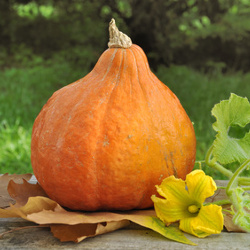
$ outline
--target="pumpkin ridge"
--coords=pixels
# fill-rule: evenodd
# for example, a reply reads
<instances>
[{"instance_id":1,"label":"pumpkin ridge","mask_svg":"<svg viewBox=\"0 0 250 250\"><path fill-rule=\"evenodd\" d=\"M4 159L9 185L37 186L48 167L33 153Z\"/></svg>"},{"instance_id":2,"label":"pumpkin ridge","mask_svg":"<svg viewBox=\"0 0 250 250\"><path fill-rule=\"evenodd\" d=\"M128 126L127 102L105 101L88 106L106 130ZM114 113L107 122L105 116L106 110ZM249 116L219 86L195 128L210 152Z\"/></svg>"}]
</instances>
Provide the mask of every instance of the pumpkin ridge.
<instances>
[{"instance_id":1,"label":"pumpkin ridge","mask_svg":"<svg viewBox=\"0 0 250 250\"><path fill-rule=\"evenodd\" d=\"M120 66L119 66L117 79L115 84L115 88L117 88L118 83L119 84L121 78L121 74L122 64L124 68L125 63L124 62L126 55L126 51L125 49L121 49L121 53L122 55Z\"/></svg>"},{"instance_id":2,"label":"pumpkin ridge","mask_svg":"<svg viewBox=\"0 0 250 250\"><path fill-rule=\"evenodd\" d=\"M165 84L161 82L157 76L150 70L150 65L149 67L148 61L144 53L145 52L141 53L141 49L142 50L139 46L134 46L133 48L142 58L142 60L144 60L148 63L145 63L145 68L147 69L148 75L152 82L153 83L152 86L157 88L159 91L159 85L160 84L154 84L160 82L162 86L163 85L167 90L170 90ZM163 96L162 91L160 91L159 92L164 98L164 94Z\"/></svg>"},{"instance_id":3,"label":"pumpkin ridge","mask_svg":"<svg viewBox=\"0 0 250 250\"><path fill-rule=\"evenodd\" d=\"M142 48L135 44L132 44L134 45L130 48L134 51L136 51L136 53L140 55L142 58L142 62L144 63L144 67L148 70L149 73L152 73L150 67L149 62L148 64L148 60L145 54L145 53Z\"/></svg>"},{"instance_id":4,"label":"pumpkin ridge","mask_svg":"<svg viewBox=\"0 0 250 250\"><path fill-rule=\"evenodd\" d=\"M101 80L102 81L104 81L109 72L112 67L112 64L113 62L118 49L114 49L114 51L111 57L110 62L107 69L105 74Z\"/></svg>"},{"instance_id":5,"label":"pumpkin ridge","mask_svg":"<svg viewBox=\"0 0 250 250\"><path fill-rule=\"evenodd\" d=\"M129 50L132 52L134 59L136 67L134 68L136 68L136 72L138 84L140 87L142 91L145 101L146 104L149 108L149 100L148 102L146 92L145 90L142 86L140 78L140 75L138 70L138 66L137 59L134 52L132 48Z\"/></svg>"},{"instance_id":6,"label":"pumpkin ridge","mask_svg":"<svg viewBox=\"0 0 250 250\"><path fill-rule=\"evenodd\" d=\"M168 94L169 94L171 90L157 78L150 69L148 64L146 64L145 67L147 70L148 76L151 80L150 88L156 93L157 93L157 98L161 98L162 99L161 103L163 102L168 103L167 96L163 94L163 93L162 89L159 88L164 87L162 88L167 87L165 88L168 92ZM145 56L144 51L142 54L142 50L137 46L134 46L134 48L137 54L139 55L136 55L142 57L140 61L147 60L147 58L145 58ZM155 115L153 110L152 110L149 105L149 110Z\"/></svg>"},{"instance_id":7,"label":"pumpkin ridge","mask_svg":"<svg viewBox=\"0 0 250 250\"><path fill-rule=\"evenodd\" d=\"M100 184L98 177L98 169L97 171L98 166L96 165L96 161L94 161L93 164L93 170L95 167L95 174L94 174L96 177L94 182L92 182L92 185L96 185L93 188L93 189L98 191L94 192L96 199L94 199L97 207L101 207L103 205L100 203L102 192L102 187ZM116 53L117 53L117 49L116 48L112 54L112 59L108 65L108 67L107 71L104 76L104 77L101 78L100 75L95 72L93 69L94 77L93 79L88 79L88 84L89 82L91 86L91 82L96 81L98 81L98 85L105 86L105 81L107 76L111 68L112 70L112 66ZM96 138L96 145L92 152L94 152L93 156L96 160L97 157L96 157L98 153L97 146L99 140L98 139L99 136L97 135ZM85 98L81 98L81 101L74 106L79 107L86 101L86 96ZM103 115L103 119L102 117L99 122L99 126L102 126L102 121L105 116L106 116L108 101L106 105L106 110ZM112 89L110 92L110 96L113 91L115 87L115 85L114 83L113 87L111 83L110 86L112 86ZM99 109L98 104L96 108ZM97 131L103 131L99 129L98 129ZM102 132L99 132L98 134L102 134ZM77 107L75 110L77 111ZM100 79L100 81L97 80Z\"/></svg>"},{"instance_id":8,"label":"pumpkin ridge","mask_svg":"<svg viewBox=\"0 0 250 250\"><path fill-rule=\"evenodd\" d=\"M132 53L135 62L136 68L135 66L136 70L137 80L140 87L142 91L143 97L145 101L145 105L149 108L147 109L146 109L148 114L147 117L150 117L150 122L153 126L154 125L154 121L152 116L149 114L153 112L152 111L150 108L149 101L146 92L141 83L140 76L139 76L140 74L138 70L138 65L137 58L134 52L134 50L136 47L136 45L132 45L132 48L131 46L130 50ZM145 184L145 190L150 190L150 186L152 186L151 180L148 180ZM144 196L142 196L140 200L138 202L137 207L140 207L143 202L145 202L144 200ZM147 65L144 65L144 67L147 67ZM144 61L143 62L144 64Z\"/></svg>"},{"instance_id":9,"label":"pumpkin ridge","mask_svg":"<svg viewBox=\"0 0 250 250\"><path fill-rule=\"evenodd\" d=\"M129 81L129 85L130 89L129 94L129 101L133 100L132 99L132 95L133 85L132 87L133 83L131 79L131 75L128 79ZM130 48L126 50L128 51L129 52L130 52Z\"/></svg>"},{"instance_id":10,"label":"pumpkin ridge","mask_svg":"<svg viewBox=\"0 0 250 250\"><path fill-rule=\"evenodd\" d=\"M97 159L98 158L98 154L100 150L100 148L98 144L101 140L100 139L102 135L103 135L105 131L104 126L104 120L107 115L108 110L109 112L110 101L117 86L117 82L119 81L120 77L121 66L123 62L124 58L123 51L122 49L115 49L114 53L114 57L112 61L112 63L117 53L119 53L118 56L122 58L120 58L120 65L118 71L117 69L118 73L115 83L113 86L112 90L109 94L109 98L105 106L105 110L99 124L100 124L100 129L98 130L99 132L96 138L96 146L94 152L94 158ZM97 188L98 197L99 207L103 207L103 200L101 199L106 199L105 195L103 195L102 190L102 185L100 180L102 177L100 178L100 176L98 172L98 167L95 163L95 173L97 182L96 190ZM112 69L112 65L111 63L110 70ZM96 162L98 160L94 161Z\"/></svg>"},{"instance_id":11,"label":"pumpkin ridge","mask_svg":"<svg viewBox=\"0 0 250 250\"><path fill-rule=\"evenodd\" d=\"M145 66L146 70L147 68L148 75L151 80L153 84L152 85L153 87L158 89L159 90L159 86L158 82L161 82L164 87L165 87L169 90L170 90L165 84L160 81L150 69L148 62L147 62ZM142 56L143 56L142 59L147 61L147 59L143 53L141 53L141 49L137 46L134 46L134 50L136 50L139 55ZM159 91L159 93L164 97L162 93L162 91Z\"/></svg>"},{"instance_id":12,"label":"pumpkin ridge","mask_svg":"<svg viewBox=\"0 0 250 250\"><path fill-rule=\"evenodd\" d=\"M138 70L138 66L137 57L134 52L133 50L134 49L137 47L135 46L134 45L132 50L131 48L131 51L133 55L135 61L137 76L137 80L139 85L141 89L145 100L145 104L148 108L147 110L150 115L150 113L152 114L154 113L150 106L150 103L148 99L147 91L145 89L142 85L140 78L140 74ZM154 116L149 115L149 116L151 120L151 124L154 124L153 117ZM140 51L139 51L140 53L142 52ZM146 67L146 65L143 66ZM144 75L143 76L144 78Z\"/></svg>"},{"instance_id":13,"label":"pumpkin ridge","mask_svg":"<svg viewBox=\"0 0 250 250\"><path fill-rule=\"evenodd\" d=\"M98 190L98 192L92 192L92 194L91 196L95 195L95 199L96 205L100 207L100 196L102 192L99 190L101 190L98 179L98 171L96 170L98 166L96 166L96 162L94 160L93 164L94 162L93 169L95 166L95 174L93 174L97 177L94 179L93 180L91 184L94 187L91 189L96 190ZM86 81L82 77L82 82L79 84L86 84L86 88L87 87L88 87L87 85L92 85L92 82L98 81L98 85L102 84L101 82L105 80L105 78L101 79L100 75L95 73L95 71L93 71L93 76L91 77ZM86 93L85 91L79 91L80 93L76 99L80 99L80 100L74 107L71 111L72 114L73 110L77 112L78 108L82 106L82 105L86 100L87 99L89 94L85 95ZM86 96L83 98L77 98L81 96L81 95ZM97 153L96 150L96 148L94 148L93 152ZM65 129L63 130L67 132L70 129ZM95 153L93 157L97 157ZM101 126L101 122L100 121L99 126ZM105 77L109 75L107 73ZM112 92L114 88L115 87L113 87ZM112 67L113 66L109 67L112 68ZM97 108L99 108L98 105ZM98 142L98 141L99 140L95 141ZM79 159L76 160L79 161ZM84 190L81 191L84 192ZM105 113L104 116L105 118ZM83 90L83 86L82 89Z\"/></svg>"}]
</instances>

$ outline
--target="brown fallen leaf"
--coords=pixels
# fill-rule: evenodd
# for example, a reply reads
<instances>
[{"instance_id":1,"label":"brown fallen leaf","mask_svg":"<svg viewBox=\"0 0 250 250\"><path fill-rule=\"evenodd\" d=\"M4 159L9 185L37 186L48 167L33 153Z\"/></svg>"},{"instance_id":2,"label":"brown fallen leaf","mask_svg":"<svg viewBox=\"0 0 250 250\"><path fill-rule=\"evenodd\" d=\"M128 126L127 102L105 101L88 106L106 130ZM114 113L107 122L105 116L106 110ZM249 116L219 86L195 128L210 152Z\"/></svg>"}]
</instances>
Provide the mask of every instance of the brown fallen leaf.
<instances>
[{"instance_id":1,"label":"brown fallen leaf","mask_svg":"<svg viewBox=\"0 0 250 250\"><path fill-rule=\"evenodd\" d=\"M114 231L127 226L130 225L130 221L126 220L122 220L122 221L109 222L105 223L85 224L81 224L71 225L64 224L50 225L51 231L56 238L60 239L61 242L72 241L78 243L83 240L87 238L92 237Z\"/></svg>"},{"instance_id":2,"label":"brown fallen leaf","mask_svg":"<svg viewBox=\"0 0 250 250\"><path fill-rule=\"evenodd\" d=\"M21 206L17 201L17 203L13 205L11 204L9 208L3 209L0 208L0 218L7 218L20 217L24 219L28 220L27 216L30 214L39 212L45 210L53 210L57 205L57 203L50 199L46 197L36 196L38 197L30 197L27 202L24 206Z\"/></svg>"},{"instance_id":3,"label":"brown fallen leaf","mask_svg":"<svg viewBox=\"0 0 250 250\"><path fill-rule=\"evenodd\" d=\"M68 211L62 208L58 203L54 209L50 209L43 210L39 212L35 212L27 215L27 219L34 222L38 224L61 224L74 225L84 223L92 224L97 223L109 222L114 221L119 221L125 219L131 220L133 217L137 217L138 222L141 217L142 221L145 217L156 216L154 209L148 210L133 210L125 212L86 212Z\"/></svg>"},{"instance_id":4,"label":"brown fallen leaf","mask_svg":"<svg viewBox=\"0 0 250 250\"><path fill-rule=\"evenodd\" d=\"M21 206L25 205L30 197L34 197L39 196L48 197L44 190L42 188L38 183L34 184L27 182L24 178L23 183L17 183L13 180L10 180L7 189L9 194L11 198L15 200Z\"/></svg>"},{"instance_id":5,"label":"brown fallen leaf","mask_svg":"<svg viewBox=\"0 0 250 250\"><path fill-rule=\"evenodd\" d=\"M194 245L194 243L187 239L179 229L173 226L167 227L155 216L155 212L153 209L149 210L144 210L121 212L89 212L69 211L60 206L58 203L44 196L44 193L39 184L34 185L27 182L17 185L13 182L9 182L8 189L12 196L16 198L16 203L5 209L0 209L0 217L20 217L40 225L50 226L53 235L62 241L70 241L79 242L89 237L93 237L97 235L113 231L126 226L132 221L140 225L151 229L170 239L187 244ZM42 196L32 196L38 194Z\"/></svg>"},{"instance_id":6,"label":"brown fallen leaf","mask_svg":"<svg viewBox=\"0 0 250 250\"><path fill-rule=\"evenodd\" d=\"M5 208L10 206L10 204L14 204L15 203L15 199L12 198L9 194L7 188L9 181L12 180L16 182L14 183L23 183L23 180L27 180L28 182L32 176L32 174L24 174L20 175L14 174L10 175L6 173L6 174L0 176L0 208Z\"/></svg>"}]
</instances>

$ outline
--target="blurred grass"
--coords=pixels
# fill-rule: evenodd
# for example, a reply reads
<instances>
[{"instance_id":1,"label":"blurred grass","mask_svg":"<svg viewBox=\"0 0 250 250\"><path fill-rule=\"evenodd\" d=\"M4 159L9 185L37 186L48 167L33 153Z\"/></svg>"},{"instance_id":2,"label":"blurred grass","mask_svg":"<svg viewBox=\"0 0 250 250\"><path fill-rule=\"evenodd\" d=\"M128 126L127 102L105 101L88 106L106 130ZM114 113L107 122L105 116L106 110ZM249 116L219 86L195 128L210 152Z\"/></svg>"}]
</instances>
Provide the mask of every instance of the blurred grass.
<instances>
[{"instance_id":1,"label":"blurred grass","mask_svg":"<svg viewBox=\"0 0 250 250\"><path fill-rule=\"evenodd\" d=\"M87 72L78 68L72 67L67 62L43 65L36 65L25 68L11 68L0 72L0 150L0 173L21 173L32 172L32 168L30 162L30 143L32 127L35 118L43 106L54 91L84 76ZM206 74L198 72L184 66L172 66L169 68L160 65L156 74L177 96L180 100L194 124L197 140L197 160L204 160L206 152L214 139L215 134L212 128L212 123L214 119L211 115L211 110L213 106L221 100L229 98L231 92L243 96L247 96L250 100L250 74L234 73L228 73L224 75L216 70ZM207 173L218 179L222 177L219 173L214 173L211 169L204 169Z\"/></svg>"}]
</instances>

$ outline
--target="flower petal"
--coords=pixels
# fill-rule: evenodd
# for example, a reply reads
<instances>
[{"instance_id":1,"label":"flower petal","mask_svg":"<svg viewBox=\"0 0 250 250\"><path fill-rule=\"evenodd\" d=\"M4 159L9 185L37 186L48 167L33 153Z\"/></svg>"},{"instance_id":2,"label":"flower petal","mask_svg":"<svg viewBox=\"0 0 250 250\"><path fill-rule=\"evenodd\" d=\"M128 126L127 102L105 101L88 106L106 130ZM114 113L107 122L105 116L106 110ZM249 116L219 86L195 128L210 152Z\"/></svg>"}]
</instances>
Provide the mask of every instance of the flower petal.
<instances>
[{"instance_id":1,"label":"flower petal","mask_svg":"<svg viewBox=\"0 0 250 250\"><path fill-rule=\"evenodd\" d=\"M191 197L199 203L202 205L206 198L207 198L213 195L216 189L217 189L216 185L214 181L211 176L205 175L205 173L201 170L194 170L186 176L186 182L188 190L189 193Z\"/></svg>"},{"instance_id":2,"label":"flower petal","mask_svg":"<svg viewBox=\"0 0 250 250\"><path fill-rule=\"evenodd\" d=\"M184 181L182 179L178 179L173 176L172 176L165 178L159 186L156 186L158 193L169 201L171 202L178 203L185 203L187 206L190 202L190 196L186 189L186 185Z\"/></svg>"},{"instance_id":3,"label":"flower petal","mask_svg":"<svg viewBox=\"0 0 250 250\"><path fill-rule=\"evenodd\" d=\"M152 197L151 197L154 203L154 206L157 217L161 220L166 224L168 225L173 222L178 221L181 219L186 218L190 216L190 213L188 212L186 204L185 204L170 202L168 200L156 197L154 194Z\"/></svg>"},{"instance_id":4,"label":"flower petal","mask_svg":"<svg viewBox=\"0 0 250 250\"><path fill-rule=\"evenodd\" d=\"M180 225L179 228L183 231L194 235L200 238L203 238L211 234L219 234L223 228L223 224L224 220L223 221L222 207L220 206L215 205L211 204L212 205L204 206L200 209L198 216L194 217L186 218L180 221Z\"/></svg>"}]
</instances>

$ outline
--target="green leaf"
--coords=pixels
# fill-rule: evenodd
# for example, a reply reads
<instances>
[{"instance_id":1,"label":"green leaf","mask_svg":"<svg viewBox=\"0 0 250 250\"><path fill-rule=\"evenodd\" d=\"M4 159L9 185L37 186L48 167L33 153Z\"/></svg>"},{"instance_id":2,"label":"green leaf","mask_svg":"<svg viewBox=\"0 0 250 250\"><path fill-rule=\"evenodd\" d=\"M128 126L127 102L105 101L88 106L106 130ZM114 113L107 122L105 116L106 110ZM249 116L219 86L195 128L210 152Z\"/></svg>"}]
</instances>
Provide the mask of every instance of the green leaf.
<instances>
[{"instance_id":1,"label":"green leaf","mask_svg":"<svg viewBox=\"0 0 250 250\"><path fill-rule=\"evenodd\" d=\"M233 221L235 225L237 225L247 232L250 232L250 215L249 211L250 207L250 197L249 193L245 192L240 186L229 191L229 197L232 201L234 208L236 211L235 215L233 217Z\"/></svg>"},{"instance_id":2,"label":"green leaf","mask_svg":"<svg viewBox=\"0 0 250 250\"><path fill-rule=\"evenodd\" d=\"M241 187L239 185L239 177L242 172L249 167L250 163L250 159L248 159L238 168L230 179L226 189L226 193L229 198L231 201L232 205L232 209L234 213L233 219L233 223L241 228L247 232L250 232L250 194ZM248 186L250 185L245 185Z\"/></svg>"},{"instance_id":3,"label":"green leaf","mask_svg":"<svg viewBox=\"0 0 250 250\"><path fill-rule=\"evenodd\" d=\"M250 122L250 104L247 98L240 97L232 93L229 99L222 101L218 104L216 104L212 110L212 114L217 120L213 125L214 130L217 132L216 138L213 145L213 154L217 161L222 164L226 164L234 162L242 162L250 158L250 132L248 131L243 138L239 139L230 137L228 133L231 127L235 126L239 126L243 128Z\"/></svg>"},{"instance_id":4,"label":"green leaf","mask_svg":"<svg viewBox=\"0 0 250 250\"><path fill-rule=\"evenodd\" d=\"M182 243L192 245L197 245L185 237L183 233L178 228L173 225L167 226L158 218L154 216L138 216L132 215L127 218L135 223L140 225L151 229L169 239L172 240Z\"/></svg>"}]
</instances>

